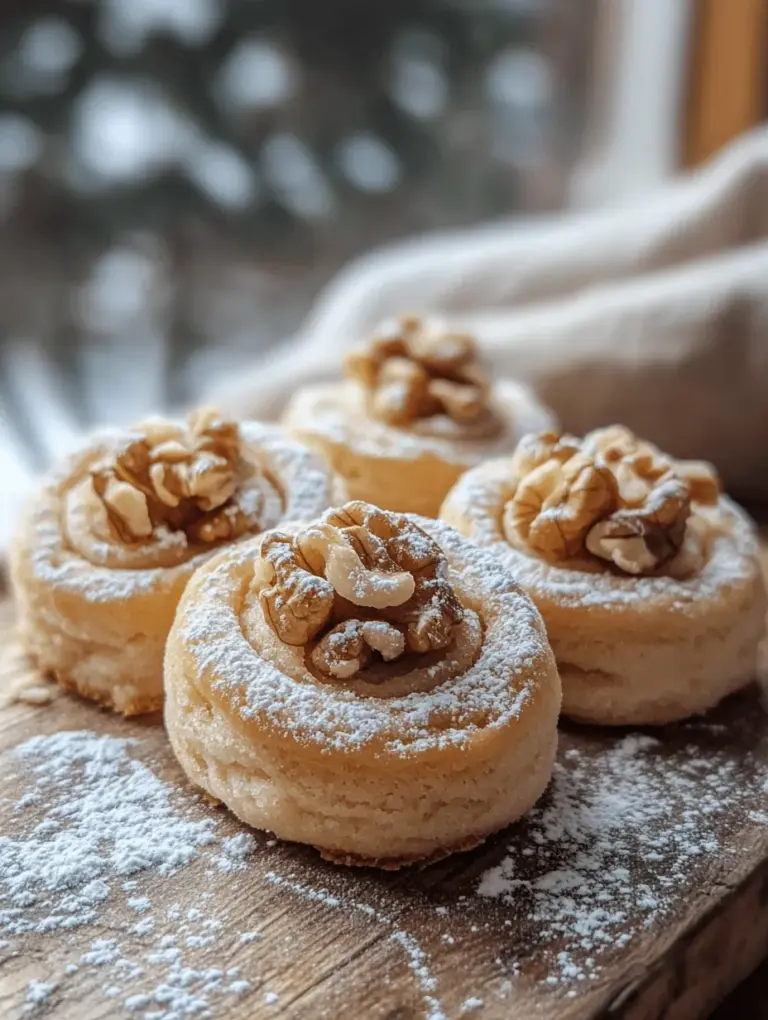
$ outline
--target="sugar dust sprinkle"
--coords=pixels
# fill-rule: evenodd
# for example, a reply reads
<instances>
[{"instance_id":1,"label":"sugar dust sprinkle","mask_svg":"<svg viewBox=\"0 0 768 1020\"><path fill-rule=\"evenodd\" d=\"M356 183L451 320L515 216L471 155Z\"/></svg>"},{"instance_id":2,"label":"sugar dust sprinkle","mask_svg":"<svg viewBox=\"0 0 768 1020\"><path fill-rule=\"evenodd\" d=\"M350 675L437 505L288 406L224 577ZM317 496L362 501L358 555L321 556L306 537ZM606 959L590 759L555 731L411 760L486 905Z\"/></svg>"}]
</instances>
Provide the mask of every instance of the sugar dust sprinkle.
<instances>
[{"instance_id":1,"label":"sugar dust sprinkle","mask_svg":"<svg viewBox=\"0 0 768 1020\"><path fill-rule=\"evenodd\" d=\"M20 993L31 1020L53 994L66 998L67 983L81 971L109 1004L110 1015L167 1020L224 1015L236 999L253 996L252 1013L281 1011L280 996L255 975L230 965L249 943L272 942L262 918L252 915L241 931L229 923L226 909L235 883L267 841L249 832L219 834L216 817L198 798L164 783L139 757L142 742L85 732L65 732L30 739L14 751L22 784L0 841L0 934L11 946L24 937L70 936L76 928L85 942L62 963L60 972L32 982ZM719 750L697 742L701 722L687 729L674 749L654 737L639 734L601 739L601 751L570 748L560 756L548 794L519 825L501 863L482 874L475 894L433 907L434 937L429 946L402 925L397 907L368 901L354 875L327 888L313 886L307 876L258 871L262 881L306 902L375 924L400 952L422 1000L424 1020L447 1020L432 958L480 929L476 924L456 925L459 914L480 910L488 897L515 908L497 920L509 937L508 954L494 959L501 985L466 990L450 1017L482 1015L491 996L516 995L515 983L534 956L544 984L561 996L575 996L633 941L660 924L706 876L715 856L720 870L739 854L727 830L734 817L765 826L759 798L768 790L768 774L755 758L752 780L745 781L745 753L724 740ZM206 882L192 906L184 900L184 869L197 860L205 867ZM522 911L535 940L515 952L514 939ZM228 897L216 897L217 882L228 887Z\"/></svg>"},{"instance_id":2,"label":"sugar dust sprinkle","mask_svg":"<svg viewBox=\"0 0 768 1020\"><path fill-rule=\"evenodd\" d=\"M49 998L53 989L53 985L39 980L33 980L28 983L26 993L26 1003L34 1005L39 1005L45 1003Z\"/></svg>"},{"instance_id":3,"label":"sugar dust sprinkle","mask_svg":"<svg viewBox=\"0 0 768 1020\"><path fill-rule=\"evenodd\" d=\"M547 985L572 985L597 976L604 961L613 957L636 937L659 923L680 905L681 890L695 888L710 858L737 852L722 838L721 819L739 808L747 819L755 788L745 781L742 756L724 751L703 753L694 742L673 751L651 735L628 735L597 756L571 747L556 766L550 791L523 821L523 836L508 848L507 857L480 877L477 894L522 906L535 927L537 943L531 950L542 954L547 966Z\"/></svg>"},{"instance_id":4,"label":"sugar dust sprinkle","mask_svg":"<svg viewBox=\"0 0 768 1020\"><path fill-rule=\"evenodd\" d=\"M0 837L0 932L11 940L27 935L43 936L106 924L111 937L93 938L87 948L62 968L62 980L86 969L103 973L101 993L128 1013L147 1013L155 1020L176 1020L181 1016L210 1015L209 1005L215 996L243 996L251 991L250 981L195 962L196 951L211 945L226 952L230 943L236 945L238 932L225 932L223 919L192 908L183 919L179 907L159 912L141 888L144 875L170 879L196 859L206 857L226 871L242 870L257 841L249 832L219 839L215 819L205 814L196 798L167 786L133 754L141 742L88 732L72 731L31 738L12 752L24 766L30 785L17 801L9 830ZM55 985L33 980L26 989L28 1008L44 1003ZM116 922L112 907L122 908L129 921Z\"/></svg>"}]
</instances>

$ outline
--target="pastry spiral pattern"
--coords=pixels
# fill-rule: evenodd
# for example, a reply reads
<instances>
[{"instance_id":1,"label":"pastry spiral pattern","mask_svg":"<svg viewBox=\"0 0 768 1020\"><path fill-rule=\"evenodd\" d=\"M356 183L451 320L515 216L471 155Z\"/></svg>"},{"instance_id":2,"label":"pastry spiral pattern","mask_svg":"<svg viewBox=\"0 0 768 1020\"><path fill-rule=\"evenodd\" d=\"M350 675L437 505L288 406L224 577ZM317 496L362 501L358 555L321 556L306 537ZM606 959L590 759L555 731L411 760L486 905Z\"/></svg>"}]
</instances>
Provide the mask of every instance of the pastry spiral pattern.
<instances>
[{"instance_id":1,"label":"pastry spiral pattern","mask_svg":"<svg viewBox=\"0 0 768 1020\"><path fill-rule=\"evenodd\" d=\"M513 379L492 380L481 361L479 346L473 336L453 330L439 320L405 316L381 327L364 345L348 354L344 362L345 381L305 387L296 392L285 411L284 422L290 432L319 452L346 482L349 495L389 510L436 517L445 494L464 471L487 458L511 451L522 435L554 426L554 417L525 385Z\"/></svg>"},{"instance_id":2,"label":"pastry spiral pattern","mask_svg":"<svg viewBox=\"0 0 768 1020\"><path fill-rule=\"evenodd\" d=\"M542 612L563 679L563 712L581 720L602 724L662 724L702 712L756 678L758 645L765 629L765 588L759 562L756 531L747 514L723 493L714 467L702 462L677 460L619 424L593 431L582 438L548 432L525 437L510 458L491 460L466 473L447 495L440 517L494 555L514 574Z\"/></svg>"},{"instance_id":3,"label":"pastry spiral pattern","mask_svg":"<svg viewBox=\"0 0 768 1020\"><path fill-rule=\"evenodd\" d=\"M305 525L279 528L216 557L195 576L181 603L169 640L165 668L167 729L176 754L191 779L250 824L289 839L312 844L335 861L395 867L473 845L527 810L548 782L553 760L560 695L559 678L538 612L509 575L499 571L493 559L438 522L352 501Z\"/></svg>"},{"instance_id":4,"label":"pastry spiral pattern","mask_svg":"<svg viewBox=\"0 0 768 1020\"><path fill-rule=\"evenodd\" d=\"M212 409L201 409L184 424L158 419L97 437L47 478L32 501L13 550L13 571L23 639L29 652L42 668L51 671L63 685L128 714L154 710L162 704L162 649L181 593L194 570L221 547L259 533L286 518L312 517L334 500L334 477L307 449L287 440L276 427L227 421Z\"/></svg>"}]
</instances>

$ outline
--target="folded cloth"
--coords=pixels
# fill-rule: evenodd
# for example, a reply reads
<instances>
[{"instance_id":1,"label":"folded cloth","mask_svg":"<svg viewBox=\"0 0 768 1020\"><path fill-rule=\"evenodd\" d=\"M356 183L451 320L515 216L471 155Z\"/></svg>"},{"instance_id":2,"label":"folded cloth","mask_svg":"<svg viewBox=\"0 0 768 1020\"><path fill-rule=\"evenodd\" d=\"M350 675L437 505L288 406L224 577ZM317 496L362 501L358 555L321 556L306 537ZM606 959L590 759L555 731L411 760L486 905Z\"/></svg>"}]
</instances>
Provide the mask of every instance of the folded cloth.
<instances>
[{"instance_id":1,"label":"folded cloth","mask_svg":"<svg viewBox=\"0 0 768 1020\"><path fill-rule=\"evenodd\" d=\"M531 384L559 416L564 428L577 434L611 422L623 422L677 456L713 460L730 491L742 498L768 498L768 128L743 136L707 166L630 205L533 221L508 220L497 224L410 241L368 254L343 271L321 296L298 336L271 353L252 369L210 395L230 412L275 418L294 389L305 382L336 378L341 354L387 317L403 312L437 312L477 335L496 374L514 376Z\"/></svg>"}]
</instances>

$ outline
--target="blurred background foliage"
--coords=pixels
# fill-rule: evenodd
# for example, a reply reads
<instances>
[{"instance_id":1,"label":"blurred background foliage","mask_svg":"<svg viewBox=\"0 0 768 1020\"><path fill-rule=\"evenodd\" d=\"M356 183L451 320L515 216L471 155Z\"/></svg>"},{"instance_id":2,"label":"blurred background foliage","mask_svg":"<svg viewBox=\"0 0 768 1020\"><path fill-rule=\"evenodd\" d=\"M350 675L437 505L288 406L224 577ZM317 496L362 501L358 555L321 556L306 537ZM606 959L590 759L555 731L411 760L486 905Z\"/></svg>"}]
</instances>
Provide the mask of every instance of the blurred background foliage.
<instances>
[{"instance_id":1,"label":"blurred background foliage","mask_svg":"<svg viewBox=\"0 0 768 1020\"><path fill-rule=\"evenodd\" d=\"M590 0L500 0L462 3L448 0L252 0L72 0L58 3L6 3L0 15L0 289L0 398L14 402L9 381L26 375L62 379L78 423L127 417L193 396L203 380L242 362L296 328L313 296L344 262L363 249L414 232L458 226L511 212L557 207L582 129L593 10Z\"/></svg>"}]
</instances>

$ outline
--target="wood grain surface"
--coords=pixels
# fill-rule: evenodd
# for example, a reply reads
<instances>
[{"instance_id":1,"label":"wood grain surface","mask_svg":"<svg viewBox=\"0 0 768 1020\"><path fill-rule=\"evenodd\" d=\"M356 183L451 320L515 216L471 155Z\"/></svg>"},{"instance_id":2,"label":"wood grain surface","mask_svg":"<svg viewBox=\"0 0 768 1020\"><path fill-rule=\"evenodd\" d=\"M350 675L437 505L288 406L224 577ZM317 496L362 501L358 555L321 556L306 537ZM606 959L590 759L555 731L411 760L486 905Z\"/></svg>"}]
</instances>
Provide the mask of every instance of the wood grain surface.
<instances>
[{"instance_id":1,"label":"wood grain surface","mask_svg":"<svg viewBox=\"0 0 768 1020\"><path fill-rule=\"evenodd\" d=\"M712 807L711 834L718 848L689 859L681 874L676 830L685 828L684 811L665 820L670 836L652 868L639 845L629 880L638 900L603 945L585 951L576 932L565 930L554 941L524 893L508 902L477 896L478 877L512 853L520 868L535 858L539 829L526 819L477 850L423 869L390 874L339 869L320 860L314 851L256 834L256 847L241 870L223 872L215 866L215 848L203 852L176 873L164 877L151 870L134 876L137 896L146 897L157 925L151 936L134 934L137 918L117 882L94 923L48 933L0 934L0 1016L93 1020L121 1016L179 1020L188 1015L239 1020L273 1016L312 1020L451 1018L589 1020L694 1020L705 1017L768 953L768 818L764 813L768 775L768 740L758 686L703 719L654 732L659 769L694 761L703 786L686 790L686 804L709 798L706 776L721 771L738 797ZM129 752L183 798L189 818L214 817L217 842L244 829L227 811L206 805L191 792L168 747L159 716L126 722L56 688L49 705L7 704L0 711L0 837L21 838L44 816L33 804L20 813L17 802L29 789L29 775L12 750L34 735L74 729L136 739ZM188 1012L173 1013L161 995L169 966L151 952L168 943L184 947L183 964L196 972L233 970L249 986L239 994L214 991ZM595 798L611 796L610 779L602 790L603 765L629 734L564 725L559 760L566 768L580 762ZM0 603L0 692L39 682L12 639L12 610L7 600ZM123 960L141 961L141 971L126 981L117 963L83 964L97 939L113 940ZM642 897L664 888L665 910L643 913ZM31 981L51 986L44 1002L28 1001ZM739 1020L760 1016L741 1005ZM676 875L672 889L662 884L666 873ZM6 903L0 874L0 919ZM570 981L563 953L577 976ZM208 940L194 936L201 931L215 932Z\"/></svg>"}]
</instances>

